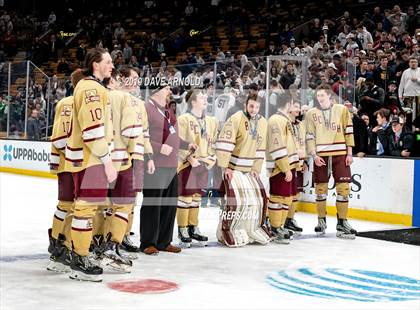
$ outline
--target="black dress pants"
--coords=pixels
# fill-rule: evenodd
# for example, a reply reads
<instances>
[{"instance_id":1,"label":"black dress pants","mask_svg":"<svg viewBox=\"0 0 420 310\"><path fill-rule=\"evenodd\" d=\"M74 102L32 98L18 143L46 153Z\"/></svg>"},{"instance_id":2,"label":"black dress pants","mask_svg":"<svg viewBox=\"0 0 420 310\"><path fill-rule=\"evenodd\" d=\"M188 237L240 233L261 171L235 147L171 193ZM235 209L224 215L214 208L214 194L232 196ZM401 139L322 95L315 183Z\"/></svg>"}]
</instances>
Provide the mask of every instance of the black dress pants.
<instances>
[{"instance_id":1,"label":"black dress pants","mask_svg":"<svg viewBox=\"0 0 420 310\"><path fill-rule=\"evenodd\" d=\"M178 191L176 168L167 168L157 167L155 173L151 175L145 172L144 177L143 202L140 212L140 250L142 251L150 246L154 246L159 250L165 249L172 241L175 218L177 209Z\"/></svg>"}]
</instances>

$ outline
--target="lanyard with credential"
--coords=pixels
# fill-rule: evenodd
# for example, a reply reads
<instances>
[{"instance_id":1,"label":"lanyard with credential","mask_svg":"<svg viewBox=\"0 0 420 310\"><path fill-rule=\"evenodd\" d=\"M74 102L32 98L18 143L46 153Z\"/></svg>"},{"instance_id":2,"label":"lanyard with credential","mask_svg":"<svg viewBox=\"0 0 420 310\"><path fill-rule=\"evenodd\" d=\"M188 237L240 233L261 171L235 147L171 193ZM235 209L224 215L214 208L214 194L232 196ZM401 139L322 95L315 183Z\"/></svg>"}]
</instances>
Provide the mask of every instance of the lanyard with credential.
<instances>
[{"instance_id":1,"label":"lanyard with credential","mask_svg":"<svg viewBox=\"0 0 420 310\"><path fill-rule=\"evenodd\" d=\"M169 127L169 130L171 134L174 134L176 132L175 129L170 120L170 116L166 116L165 113L163 113L161 109L157 107L153 101L153 100L150 99L149 101L156 109L164 118L168 123Z\"/></svg>"}]
</instances>

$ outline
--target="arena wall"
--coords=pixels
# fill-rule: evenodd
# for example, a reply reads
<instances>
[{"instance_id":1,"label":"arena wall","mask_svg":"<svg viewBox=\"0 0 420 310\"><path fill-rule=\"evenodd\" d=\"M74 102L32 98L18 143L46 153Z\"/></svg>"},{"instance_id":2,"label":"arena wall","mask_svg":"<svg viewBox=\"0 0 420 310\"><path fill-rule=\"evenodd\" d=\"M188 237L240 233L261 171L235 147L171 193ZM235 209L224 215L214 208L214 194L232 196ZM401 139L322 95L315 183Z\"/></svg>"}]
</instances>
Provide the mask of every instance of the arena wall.
<instances>
[{"instance_id":1,"label":"arena wall","mask_svg":"<svg viewBox=\"0 0 420 310\"><path fill-rule=\"evenodd\" d=\"M352 167L352 179L350 201L349 217L353 218L420 227L420 160L393 158L371 158L355 158ZM49 171L50 142L40 142L20 140L0 140L0 172L7 172L41 177L56 178ZM314 190L311 179L311 173L307 172L304 179L304 191L299 208L300 211L316 213ZM335 184L331 178L329 185L329 191L327 203L327 210L329 214L335 214L334 204L335 200ZM262 173L263 183L268 184L267 174Z\"/></svg>"}]
</instances>

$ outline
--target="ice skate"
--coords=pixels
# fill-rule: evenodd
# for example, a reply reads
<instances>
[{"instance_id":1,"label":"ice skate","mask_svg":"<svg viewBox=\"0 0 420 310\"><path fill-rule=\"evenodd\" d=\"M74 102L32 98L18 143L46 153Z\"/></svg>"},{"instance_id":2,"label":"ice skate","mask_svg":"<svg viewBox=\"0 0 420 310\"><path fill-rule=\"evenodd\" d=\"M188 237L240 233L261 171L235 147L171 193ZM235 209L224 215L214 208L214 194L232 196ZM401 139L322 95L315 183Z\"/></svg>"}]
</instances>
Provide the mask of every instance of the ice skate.
<instances>
[{"instance_id":1,"label":"ice skate","mask_svg":"<svg viewBox=\"0 0 420 310\"><path fill-rule=\"evenodd\" d=\"M100 267L93 264L90 259L86 256L81 256L74 252L70 255L72 256L71 269L70 279L78 280L80 281L101 282L102 280L103 269Z\"/></svg>"},{"instance_id":2,"label":"ice skate","mask_svg":"<svg viewBox=\"0 0 420 310\"><path fill-rule=\"evenodd\" d=\"M208 238L207 236L202 235L198 227L196 226L189 226L188 228L188 232L191 239L194 240L198 241L198 243L202 246L207 246Z\"/></svg>"},{"instance_id":3,"label":"ice skate","mask_svg":"<svg viewBox=\"0 0 420 310\"><path fill-rule=\"evenodd\" d=\"M122 258L130 260L134 260L138 259L139 256L138 255L136 252L131 252L126 250L126 248L121 245L118 245L117 248L117 252Z\"/></svg>"},{"instance_id":4,"label":"ice skate","mask_svg":"<svg viewBox=\"0 0 420 310\"><path fill-rule=\"evenodd\" d=\"M121 246L120 245L120 250L127 252L137 253L140 252L140 248L135 245L131 239L130 237L131 236L126 234L123 239Z\"/></svg>"},{"instance_id":5,"label":"ice skate","mask_svg":"<svg viewBox=\"0 0 420 310\"><path fill-rule=\"evenodd\" d=\"M325 234L325 231L327 227L326 220L325 216L324 218L318 218L318 224L314 229L317 235L320 236Z\"/></svg>"},{"instance_id":6,"label":"ice skate","mask_svg":"<svg viewBox=\"0 0 420 310\"><path fill-rule=\"evenodd\" d=\"M191 247L192 239L190 236L189 231L190 230L186 227L178 227L178 238L180 241L179 245L182 247L187 248Z\"/></svg>"},{"instance_id":7,"label":"ice skate","mask_svg":"<svg viewBox=\"0 0 420 310\"><path fill-rule=\"evenodd\" d=\"M336 228L337 232L336 235L338 238L347 239L355 239L356 237L357 231L354 229L352 227L348 222L347 219L338 219L338 222Z\"/></svg>"},{"instance_id":8,"label":"ice skate","mask_svg":"<svg viewBox=\"0 0 420 310\"><path fill-rule=\"evenodd\" d=\"M101 256L102 261L101 262L101 267L105 269L109 269L116 272L123 273L130 273L131 271L132 261L126 258L121 256L118 252L118 247L117 243L112 241L106 242L104 251Z\"/></svg>"},{"instance_id":9,"label":"ice skate","mask_svg":"<svg viewBox=\"0 0 420 310\"><path fill-rule=\"evenodd\" d=\"M55 241L55 245L53 249L49 259L49 263L47 267L47 270L60 273L71 272L70 268L71 260L70 252L64 245L65 238L63 235L59 235L59 239Z\"/></svg>"},{"instance_id":10,"label":"ice skate","mask_svg":"<svg viewBox=\"0 0 420 310\"><path fill-rule=\"evenodd\" d=\"M49 263L47 267L47 270L59 273L66 273L71 271L70 265L71 263L71 252L65 247L64 246L60 253L54 251L52 255L51 255L49 259Z\"/></svg>"},{"instance_id":11,"label":"ice skate","mask_svg":"<svg viewBox=\"0 0 420 310\"><path fill-rule=\"evenodd\" d=\"M296 237L301 235L303 230L302 228L298 226L296 220L293 218L287 218L285 223L285 227L288 231L293 233L293 236L297 236Z\"/></svg>"},{"instance_id":12,"label":"ice skate","mask_svg":"<svg viewBox=\"0 0 420 310\"><path fill-rule=\"evenodd\" d=\"M53 251L54 250L56 241L52 236L52 229L50 229L52 228L48 229L49 245L48 247L48 251L51 255Z\"/></svg>"},{"instance_id":13,"label":"ice skate","mask_svg":"<svg viewBox=\"0 0 420 310\"><path fill-rule=\"evenodd\" d=\"M273 242L280 244L289 244L290 242L290 235L287 229L280 227L278 228L272 228L272 231L274 235Z\"/></svg>"}]
</instances>

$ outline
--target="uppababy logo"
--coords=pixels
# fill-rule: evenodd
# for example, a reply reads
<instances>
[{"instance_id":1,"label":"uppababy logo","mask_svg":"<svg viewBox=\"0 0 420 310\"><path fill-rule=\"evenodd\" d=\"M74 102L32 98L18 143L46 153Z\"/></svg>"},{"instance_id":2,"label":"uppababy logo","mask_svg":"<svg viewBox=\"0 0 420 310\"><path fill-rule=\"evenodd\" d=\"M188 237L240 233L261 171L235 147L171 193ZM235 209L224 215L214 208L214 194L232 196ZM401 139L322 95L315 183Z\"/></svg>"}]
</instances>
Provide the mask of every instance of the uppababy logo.
<instances>
[{"instance_id":1,"label":"uppababy logo","mask_svg":"<svg viewBox=\"0 0 420 310\"><path fill-rule=\"evenodd\" d=\"M5 155L4 153L3 160L6 161L12 161L12 145L4 145L4 149Z\"/></svg>"},{"instance_id":2,"label":"uppababy logo","mask_svg":"<svg viewBox=\"0 0 420 310\"><path fill-rule=\"evenodd\" d=\"M40 151L36 150L37 149L18 147L10 145L4 145L4 151L3 160L6 161L19 160L30 161L49 162L50 158L50 154L44 150Z\"/></svg>"}]
</instances>

